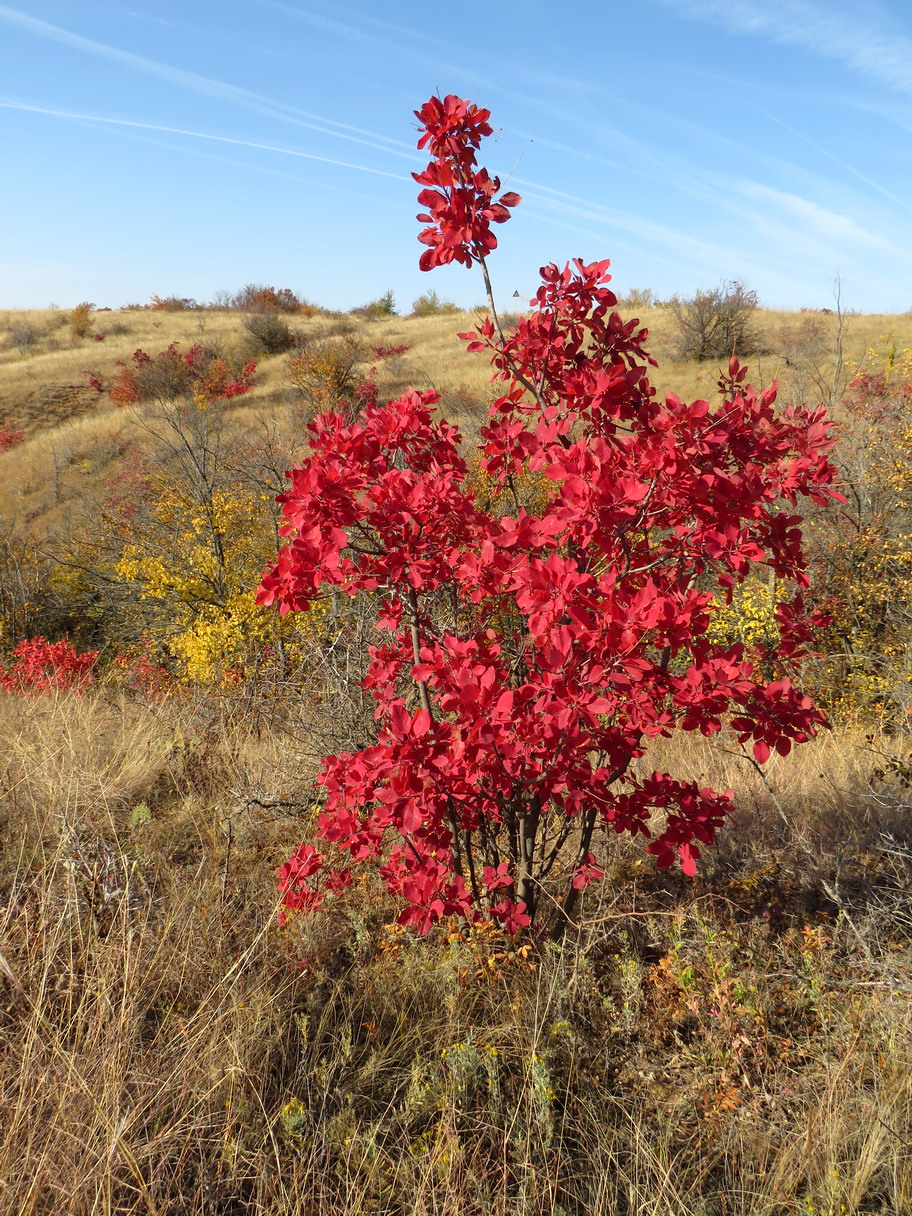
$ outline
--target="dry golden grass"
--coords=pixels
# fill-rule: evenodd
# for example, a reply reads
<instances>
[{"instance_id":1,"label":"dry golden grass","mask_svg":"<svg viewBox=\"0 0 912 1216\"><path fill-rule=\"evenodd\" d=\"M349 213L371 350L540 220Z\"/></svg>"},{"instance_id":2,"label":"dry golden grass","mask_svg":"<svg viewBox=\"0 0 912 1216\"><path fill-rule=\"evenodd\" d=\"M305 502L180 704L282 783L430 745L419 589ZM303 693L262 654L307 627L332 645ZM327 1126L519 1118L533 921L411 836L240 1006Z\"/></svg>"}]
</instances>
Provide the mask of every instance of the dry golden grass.
<instances>
[{"instance_id":1,"label":"dry golden grass","mask_svg":"<svg viewBox=\"0 0 912 1216\"><path fill-rule=\"evenodd\" d=\"M118 361L126 362L138 347L153 355L175 341L186 347L196 343L218 343L229 349L242 349L249 340L243 328L244 314L218 311L157 312L128 310L93 315L96 330L107 335L104 342L72 338L65 314L36 312L0 313L0 393L5 403L3 423L36 429L67 420L64 403L56 411L27 413L30 399L41 390L64 387L86 389L86 368L98 373L104 381L113 378ZM410 381L417 387L449 387L455 379L473 383L483 392L488 377L485 363L468 355L455 335L473 324L473 314L449 314L437 317L365 319L324 317L288 318L290 327L308 337L350 328L365 342L365 371L372 362L370 347L407 344L413 348L398 364L396 376L386 378L403 386ZM287 389L284 373L287 356L258 357L258 382L249 400L268 400L273 392ZM23 325L32 325L43 337L24 352L11 343L10 332ZM105 410L113 407L90 389L85 396Z\"/></svg>"},{"instance_id":2,"label":"dry golden grass","mask_svg":"<svg viewBox=\"0 0 912 1216\"><path fill-rule=\"evenodd\" d=\"M391 927L395 909L368 882L319 915L279 932L272 868L309 828L301 758L290 735L260 728L242 701L173 700L148 705L105 685L85 696L0 697L0 1182L2 1210L36 1216L236 1216L307 1213L695 1216L852 1216L906 1213L912 1206L912 913L909 890L912 866L905 787L871 777L894 743L844 731L771 764L766 781L717 741L675 740L655 760L734 789L742 810L694 881L655 873L633 841L604 842L610 881L593 893L578 933L559 947L536 944L524 952L482 932L442 932L424 942Z\"/></svg>"},{"instance_id":3,"label":"dry golden grass","mask_svg":"<svg viewBox=\"0 0 912 1216\"><path fill-rule=\"evenodd\" d=\"M27 521L39 537L53 527L91 487L103 483L124 443L141 437L136 411L119 408L87 385L86 368L111 382L118 362L127 362L137 347L154 354L176 341L186 348L197 342L219 344L227 351L242 352L249 337L243 329L243 317L233 312L173 312L122 311L96 315L99 331L122 326L125 332L108 337L104 343L72 339L60 314L30 313L0 314L0 426L25 430L26 442L0 455L0 519ZM468 355L455 335L473 324L470 313L424 318L385 318L372 321L330 317L290 318L292 327L315 340L348 330L355 332L365 351L358 370L365 376L376 362L380 393L393 397L409 386L439 389L462 422L476 422L488 392L489 369L484 360ZM254 436L263 417L294 420L288 413L297 396L287 377L288 355L259 356L255 389L223 409L228 424L249 428ZM48 331L55 316L59 320L55 334L58 350L21 353L1 340L20 321ZM410 346L403 356L375 361L371 347Z\"/></svg>"},{"instance_id":4,"label":"dry golden grass","mask_svg":"<svg viewBox=\"0 0 912 1216\"><path fill-rule=\"evenodd\" d=\"M0 398L4 403L1 423L31 434L64 425L76 415L98 420L115 408L87 386L87 369L110 381L120 360L126 362L137 347L153 354L171 344L215 343L228 350L242 350L250 340L243 327L244 314L219 311L163 312L123 310L93 315L93 328L107 335L103 343L72 337L67 313L42 311L0 313ZM288 319L292 329L311 337L346 330L355 332L366 348L362 369L366 373L373 361L371 347L409 345L404 356L377 364L381 395L393 396L408 386L437 389L445 396L444 404L463 425L476 423L479 407L490 395L490 370L485 357L468 355L456 335L473 327L478 314L457 313L423 317L388 317L373 319L321 316ZM754 381L764 386L778 377L784 398L799 397L814 401L821 395L807 369L791 359L783 333L810 323L819 326L820 366L831 364L840 320L835 315L778 313L760 309L756 317L764 353L750 359ZM675 357L676 323L671 309L650 307L638 310L643 324L651 331L650 349L660 363L652 378L660 393L672 391L685 398L714 395L718 369L714 363L683 362ZM912 314L844 317L841 360L860 360L868 349L893 339L900 349L912 346ZM247 408L273 408L288 396L287 356L260 356L256 386L245 402ZM33 344L18 347L12 339L24 329L33 331Z\"/></svg>"},{"instance_id":5,"label":"dry golden grass","mask_svg":"<svg viewBox=\"0 0 912 1216\"><path fill-rule=\"evenodd\" d=\"M277 930L274 869L312 828L313 747L335 748L350 708L300 692L294 712L248 687L219 699L188 690L156 704L105 682L86 695L0 696L0 1212L37 1216L292 1216L488 1216L898 1216L912 1210L912 797L908 743L844 727L759 770L728 738L681 737L655 746L643 763L734 792L740 814L705 857L697 880L656 873L637 842L612 837L599 843L609 880L593 891L579 927L560 947L448 927L421 942L393 924L397 910L369 879L321 914ZM74 517L131 442L142 443L142 416L101 400L47 396L47 386L77 384L86 365L108 372L139 345L154 353L174 341L244 341L237 313L123 313L97 317L99 329L122 322L125 333L74 345L59 324L57 350L0 352L0 395L29 439L0 457L0 516L32 545ZM370 368L370 347L408 345L409 352L377 365L381 393L392 396L409 383L442 391L445 410L471 433L488 393L488 366L454 339L471 315L370 320L318 317L291 323L319 337L355 326ZM226 423L255 438L272 426L293 443L297 418L284 355L261 359L256 391L225 408ZM912 346L912 318L850 318L844 357L856 358L887 333ZM711 394L718 370L668 361L655 382L688 397ZM669 312L645 310L659 358L674 342ZM783 326L800 318L762 313L772 350ZM776 373L776 355L757 361L764 384ZM50 329L48 313L20 319ZM0 315L0 336L18 320Z\"/></svg>"},{"instance_id":6,"label":"dry golden grass","mask_svg":"<svg viewBox=\"0 0 912 1216\"><path fill-rule=\"evenodd\" d=\"M763 353L745 359L750 368L750 380L759 387L766 387L775 379L779 381L781 400L806 399L809 404L818 404L820 394L811 378L797 366L791 366L782 331L795 332L809 322L820 326L820 359L817 363L829 372L840 322L837 314L791 313L761 309L756 314L756 324ZM682 361L674 355L678 332L672 309L651 307L633 310L650 332L649 351L659 361L659 368L652 369L651 380L660 393L674 392L683 399L714 398L720 366L713 362ZM870 348L882 347L893 338L899 349L912 348L912 313L877 315L848 314L843 319L842 360L860 362Z\"/></svg>"}]
</instances>

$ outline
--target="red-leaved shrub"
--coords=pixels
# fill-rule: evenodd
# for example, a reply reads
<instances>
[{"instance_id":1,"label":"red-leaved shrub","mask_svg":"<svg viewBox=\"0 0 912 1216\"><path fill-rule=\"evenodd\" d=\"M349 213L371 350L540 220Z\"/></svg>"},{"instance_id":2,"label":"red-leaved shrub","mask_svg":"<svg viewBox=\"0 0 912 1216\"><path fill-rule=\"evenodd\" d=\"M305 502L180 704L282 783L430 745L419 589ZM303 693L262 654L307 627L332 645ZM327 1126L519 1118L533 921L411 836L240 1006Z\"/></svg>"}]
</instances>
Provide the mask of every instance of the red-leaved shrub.
<instances>
[{"instance_id":1,"label":"red-leaved shrub","mask_svg":"<svg viewBox=\"0 0 912 1216\"><path fill-rule=\"evenodd\" d=\"M25 437L25 433L22 429L14 430L5 425L0 428L0 452L3 452L24 442Z\"/></svg>"},{"instance_id":2,"label":"red-leaved shrub","mask_svg":"<svg viewBox=\"0 0 912 1216\"><path fill-rule=\"evenodd\" d=\"M128 654L118 654L114 657L113 665L121 674L125 685L133 691L152 701L162 701L174 688L174 679L165 667L157 662L148 643L144 643L140 651Z\"/></svg>"},{"instance_id":3,"label":"red-leaved shrub","mask_svg":"<svg viewBox=\"0 0 912 1216\"><path fill-rule=\"evenodd\" d=\"M111 399L121 406L154 399L169 401L200 391L208 400L226 399L242 395L251 390L257 362L252 359L237 367L223 355L211 352L201 345L193 345L184 353L175 341L153 358L139 348L134 352L128 365L122 363L109 392Z\"/></svg>"},{"instance_id":4,"label":"red-leaved shrub","mask_svg":"<svg viewBox=\"0 0 912 1216\"><path fill-rule=\"evenodd\" d=\"M330 587L373 603L382 640L372 647L365 688L376 702L377 741L358 752L326 757L320 779L326 800L316 828L326 850L303 845L279 873L285 910L307 910L344 887L354 866L373 864L403 906L399 920L425 934L441 917L494 920L512 934L537 918L559 930L572 920L582 890L603 876L601 841L611 833L641 834L660 868L678 862L687 875L733 808L732 795L640 766L651 740L680 731L712 734L724 728L761 763L814 735L826 719L791 680L813 631L802 593L808 584L797 503L832 499L829 424L822 410L775 406L775 385L760 394L746 383L746 369L733 358L719 379L719 402L659 399L648 378L647 331L619 317L605 261L545 267L531 309L504 335L494 310L467 339L470 350L489 354L498 386L478 452L481 473L494 489L481 499L455 428L434 414L439 394L410 390L394 403L366 405L355 420L329 409L311 423L311 456L289 474L290 488L281 498L286 544L263 579L257 598L286 612L305 610ZM452 96L432 99L417 113L432 163L419 175L424 269L454 261L483 268L496 242L491 230L521 201L475 163L475 150L490 131L489 112ZM794 594L777 605L775 651L711 641L711 614L758 565L791 584ZM529 511L521 496L530 479L543 488Z\"/></svg>"},{"instance_id":5,"label":"red-leaved shrub","mask_svg":"<svg viewBox=\"0 0 912 1216\"><path fill-rule=\"evenodd\" d=\"M20 643L12 652L15 662L5 670L0 670L0 685L6 691L19 693L40 692L56 689L68 690L80 693L94 682L93 670L99 652L92 650L79 654L68 641L49 642L43 637L37 636Z\"/></svg>"}]
</instances>

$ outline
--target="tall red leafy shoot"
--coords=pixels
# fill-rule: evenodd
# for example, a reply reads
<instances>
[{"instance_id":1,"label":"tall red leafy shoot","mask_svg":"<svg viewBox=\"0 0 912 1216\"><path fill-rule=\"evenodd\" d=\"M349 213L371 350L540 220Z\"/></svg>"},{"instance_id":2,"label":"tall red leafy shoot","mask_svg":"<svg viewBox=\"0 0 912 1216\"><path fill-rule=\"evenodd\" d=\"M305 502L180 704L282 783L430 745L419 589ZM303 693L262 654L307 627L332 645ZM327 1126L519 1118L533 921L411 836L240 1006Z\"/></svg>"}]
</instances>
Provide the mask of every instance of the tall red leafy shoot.
<instances>
[{"instance_id":1,"label":"tall red leafy shoot","mask_svg":"<svg viewBox=\"0 0 912 1216\"><path fill-rule=\"evenodd\" d=\"M411 391L387 405L371 404L352 422L329 410L311 423L311 456L288 474L291 488L281 497L285 543L257 595L283 613L304 610L329 589L374 598L378 636L364 685L376 702L377 742L356 753L328 756L320 777L326 798L317 829L327 851L305 844L279 872L285 912L310 909L349 881L353 866L374 865L402 906L400 921L425 934L441 917L494 920L512 934L534 921L567 924L585 887L601 878L598 845L607 832L641 834L660 868L678 862L687 875L733 808L730 795L636 765L653 739L681 730L710 735L727 726L760 763L813 736L826 720L790 678L810 641L812 627L801 596L808 583L797 504L833 498L829 424L822 410L775 406L776 386L758 394L735 358L721 376L719 403L658 398L647 377L646 331L617 315L606 261L544 267L530 313L506 337L496 316L486 266L496 224L520 201L475 164L475 151L490 129L488 112L452 96L431 99L417 114L431 162L419 175L424 269L454 261L483 268L491 313L468 339L470 350L489 353L499 391L482 434L480 465L497 490L490 511L475 498L457 430L434 414L438 393ZM794 597L779 605L776 680L763 679L766 654L708 640L711 612L758 563L794 585ZM537 514L519 502L522 479L530 473L551 486Z\"/></svg>"},{"instance_id":2,"label":"tall red leafy shoot","mask_svg":"<svg viewBox=\"0 0 912 1216\"><path fill-rule=\"evenodd\" d=\"M94 682L93 670L99 651L86 651L79 655L69 641L48 642L44 637L37 636L21 642L12 652L13 662L4 670L0 668L0 685L6 692L21 693L46 692L57 689L81 693Z\"/></svg>"},{"instance_id":3,"label":"tall red leafy shoot","mask_svg":"<svg viewBox=\"0 0 912 1216\"><path fill-rule=\"evenodd\" d=\"M422 173L412 175L423 188L418 196L418 203L427 209L417 218L428 225L417 238L428 247L419 260L420 269L426 270L455 261L467 266L480 261L497 246L497 239L491 228L492 223L502 223L510 218L510 210L520 202L520 196L510 191L495 199L501 187L500 179L489 175L485 168L476 169L476 152L482 139L492 134L490 112L449 94L444 100L433 97L416 113L423 131L418 143L418 149L430 149L431 161Z\"/></svg>"}]
</instances>

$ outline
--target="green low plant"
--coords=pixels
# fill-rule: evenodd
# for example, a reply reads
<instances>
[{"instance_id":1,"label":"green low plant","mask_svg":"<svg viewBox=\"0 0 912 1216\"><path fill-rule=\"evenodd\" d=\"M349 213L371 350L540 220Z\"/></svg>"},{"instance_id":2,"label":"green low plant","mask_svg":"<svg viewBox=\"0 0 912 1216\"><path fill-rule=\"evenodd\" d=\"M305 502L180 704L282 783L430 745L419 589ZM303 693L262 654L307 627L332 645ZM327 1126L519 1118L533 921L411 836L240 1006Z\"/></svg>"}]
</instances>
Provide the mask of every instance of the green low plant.
<instances>
[{"instance_id":1,"label":"green low plant","mask_svg":"<svg viewBox=\"0 0 912 1216\"><path fill-rule=\"evenodd\" d=\"M416 317L426 317L458 312L458 306L452 301L445 299L441 300L435 290L429 290L413 301L411 316Z\"/></svg>"}]
</instances>

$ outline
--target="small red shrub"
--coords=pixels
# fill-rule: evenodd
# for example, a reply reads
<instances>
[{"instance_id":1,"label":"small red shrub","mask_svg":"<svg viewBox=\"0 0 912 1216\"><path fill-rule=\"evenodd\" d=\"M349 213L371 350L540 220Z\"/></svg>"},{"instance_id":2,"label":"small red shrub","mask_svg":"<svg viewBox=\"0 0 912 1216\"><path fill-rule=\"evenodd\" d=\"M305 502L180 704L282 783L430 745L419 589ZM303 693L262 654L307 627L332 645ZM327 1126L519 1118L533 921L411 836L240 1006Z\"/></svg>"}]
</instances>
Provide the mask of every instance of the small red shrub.
<instances>
[{"instance_id":1,"label":"small red shrub","mask_svg":"<svg viewBox=\"0 0 912 1216\"><path fill-rule=\"evenodd\" d=\"M7 425L0 428L0 452L4 452L24 442L25 434L24 430L11 430Z\"/></svg>"},{"instance_id":2,"label":"small red shrub","mask_svg":"<svg viewBox=\"0 0 912 1216\"><path fill-rule=\"evenodd\" d=\"M15 662L0 674L0 685L5 691L20 693L37 692L61 689L81 693L94 682L93 670L99 651L89 651L79 654L67 639L52 643L40 635L24 641L12 652Z\"/></svg>"},{"instance_id":3,"label":"small red shrub","mask_svg":"<svg viewBox=\"0 0 912 1216\"><path fill-rule=\"evenodd\" d=\"M227 399L245 394L252 388L257 362L251 359L238 368L225 357L197 344L181 354L175 341L153 358L140 348L134 351L129 364L119 363L119 371L109 391L110 398L121 406L154 399L170 401L198 390L209 400Z\"/></svg>"},{"instance_id":4,"label":"small red shrub","mask_svg":"<svg viewBox=\"0 0 912 1216\"><path fill-rule=\"evenodd\" d=\"M125 654L117 654L114 659L114 666L122 673L124 682L131 690L153 701L163 700L171 692L174 681L169 672L155 660L148 643L144 643L141 653Z\"/></svg>"},{"instance_id":5,"label":"small red shrub","mask_svg":"<svg viewBox=\"0 0 912 1216\"><path fill-rule=\"evenodd\" d=\"M290 472L280 532L286 539L256 598L285 612L306 610L332 588L373 606L377 637L362 686L376 702L377 739L360 751L326 757L318 780L325 794L316 829L327 856L305 843L278 873L284 911L308 911L347 882L354 867L374 864L385 886L403 905L398 921L424 933L445 916L497 922L511 935L539 918L560 929L572 922L582 890L602 878L600 840L618 832L644 836L657 865L694 875L700 852L734 810L731 794L638 766L652 741L682 731L710 736L725 729L761 763L815 736L827 719L792 681L815 626L801 596L808 583L798 504L830 502L836 470L826 457L833 441L825 411L776 404L776 385L757 393L734 357L720 377L718 402L660 398L648 380L647 331L619 316L606 261L544 266L531 312L505 331L495 312L485 259L497 243L492 230L520 200L475 163L475 149L491 131L488 112L451 95L432 99L417 113L432 160L420 175L422 270L454 262L483 269L491 313L466 338L469 350L489 355L498 389L481 434L477 463L501 501L492 511L477 493L458 430L437 415L438 392L410 390L386 406L369 401L353 419L335 402L310 423L310 457ZM712 613L758 566L795 590L777 609L777 637L769 650L713 641ZM545 484L532 512L516 492L531 477ZM775 653L777 679L762 674Z\"/></svg>"}]
</instances>

